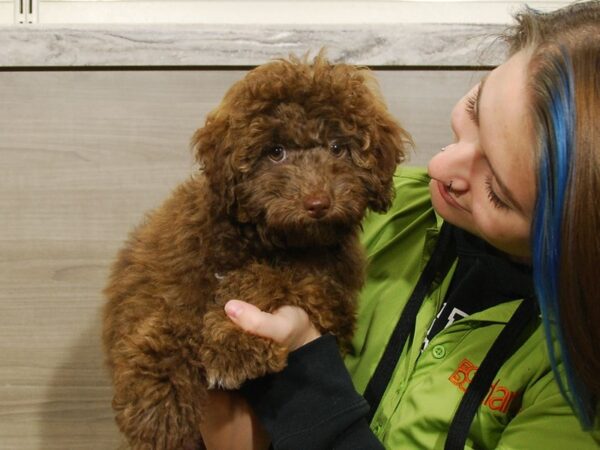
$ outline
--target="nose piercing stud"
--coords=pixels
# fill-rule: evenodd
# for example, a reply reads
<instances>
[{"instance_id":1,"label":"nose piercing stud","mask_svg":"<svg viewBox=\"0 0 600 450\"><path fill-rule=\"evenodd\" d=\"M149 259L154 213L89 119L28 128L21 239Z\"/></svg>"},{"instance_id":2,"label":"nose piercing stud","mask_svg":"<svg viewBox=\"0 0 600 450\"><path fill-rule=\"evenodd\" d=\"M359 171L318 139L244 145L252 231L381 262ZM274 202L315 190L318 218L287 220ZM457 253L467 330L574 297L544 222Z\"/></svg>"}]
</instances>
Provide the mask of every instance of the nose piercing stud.
<instances>
[{"instance_id":1,"label":"nose piercing stud","mask_svg":"<svg viewBox=\"0 0 600 450\"><path fill-rule=\"evenodd\" d=\"M450 192L452 189L453 180L451 180L446 187L447 187L447 188Z\"/></svg>"},{"instance_id":2,"label":"nose piercing stud","mask_svg":"<svg viewBox=\"0 0 600 450\"><path fill-rule=\"evenodd\" d=\"M440 151L443 152L447 149L447 146L445 146L441 148Z\"/></svg>"}]
</instances>

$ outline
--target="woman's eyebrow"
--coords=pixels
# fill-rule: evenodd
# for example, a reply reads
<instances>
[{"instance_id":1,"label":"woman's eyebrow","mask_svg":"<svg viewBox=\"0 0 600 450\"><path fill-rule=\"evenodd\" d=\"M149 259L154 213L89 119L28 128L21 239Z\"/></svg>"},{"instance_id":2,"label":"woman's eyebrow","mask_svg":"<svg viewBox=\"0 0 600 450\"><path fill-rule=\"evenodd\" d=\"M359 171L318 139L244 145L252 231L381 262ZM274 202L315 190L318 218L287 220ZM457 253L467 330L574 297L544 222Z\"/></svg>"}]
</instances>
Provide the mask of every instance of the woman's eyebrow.
<instances>
[{"instance_id":1,"label":"woman's eyebrow","mask_svg":"<svg viewBox=\"0 0 600 450\"><path fill-rule=\"evenodd\" d=\"M480 120L479 122L480 101L484 85L489 73L488 73L480 81L476 97L475 117L475 121L478 126L479 126Z\"/></svg>"}]
</instances>

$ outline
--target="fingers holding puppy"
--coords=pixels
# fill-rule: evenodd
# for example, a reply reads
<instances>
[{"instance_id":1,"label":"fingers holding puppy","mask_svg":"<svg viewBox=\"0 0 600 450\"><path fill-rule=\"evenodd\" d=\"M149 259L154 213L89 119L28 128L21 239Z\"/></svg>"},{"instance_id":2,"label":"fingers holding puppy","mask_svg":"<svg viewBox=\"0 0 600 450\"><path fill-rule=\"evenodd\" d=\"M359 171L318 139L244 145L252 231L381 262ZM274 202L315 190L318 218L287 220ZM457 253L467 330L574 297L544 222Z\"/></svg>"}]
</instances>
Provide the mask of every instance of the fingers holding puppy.
<instances>
[{"instance_id":1,"label":"fingers holding puppy","mask_svg":"<svg viewBox=\"0 0 600 450\"><path fill-rule=\"evenodd\" d=\"M246 332L270 339L292 351L318 338L321 334L310 320L307 314L302 308L294 306L283 306L271 313L262 311L252 304L239 300L229 300L225 306L225 312L232 321Z\"/></svg>"}]
</instances>

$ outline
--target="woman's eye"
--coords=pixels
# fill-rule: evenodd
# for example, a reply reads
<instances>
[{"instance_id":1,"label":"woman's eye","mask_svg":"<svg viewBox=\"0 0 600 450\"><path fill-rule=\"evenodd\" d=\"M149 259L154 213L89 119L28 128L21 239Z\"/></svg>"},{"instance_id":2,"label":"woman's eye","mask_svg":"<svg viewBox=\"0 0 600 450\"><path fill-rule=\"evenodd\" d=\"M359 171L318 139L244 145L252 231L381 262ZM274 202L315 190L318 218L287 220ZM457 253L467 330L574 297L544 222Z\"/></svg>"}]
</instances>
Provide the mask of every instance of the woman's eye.
<instances>
[{"instance_id":1,"label":"woman's eye","mask_svg":"<svg viewBox=\"0 0 600 450\"><path fill-rule=\"evenodd\" d=\"M269 158L270 159L274 162L278 163L284 161L286 158L286 152L285 148L281 145L275 145L269 149L267 154Z\"/></svg>"},{"instance_id":2,"label":"woman's eye","mask_svg":"<svg viewBox=\"0 0 600 450\"><path fill-rule=\"evenodd\" d=\"M488 197L493 206L499 209L509 209L509 206L501 200L492 188L491 177L487 177L485 181L486 189Z\"/></svg>"},{"instance_id":3,"label":"woman's eye","mask_svg":"<svg viewBox=\"0 0 600 450\"><path fill-rule=\"evenodd\" d=\"M339 157L345 154L348 148L349 147L345 144L338 143L334 142L334 143L330 144L330 150L333 155L337 157Z\"/></svg>"}]
</instances>

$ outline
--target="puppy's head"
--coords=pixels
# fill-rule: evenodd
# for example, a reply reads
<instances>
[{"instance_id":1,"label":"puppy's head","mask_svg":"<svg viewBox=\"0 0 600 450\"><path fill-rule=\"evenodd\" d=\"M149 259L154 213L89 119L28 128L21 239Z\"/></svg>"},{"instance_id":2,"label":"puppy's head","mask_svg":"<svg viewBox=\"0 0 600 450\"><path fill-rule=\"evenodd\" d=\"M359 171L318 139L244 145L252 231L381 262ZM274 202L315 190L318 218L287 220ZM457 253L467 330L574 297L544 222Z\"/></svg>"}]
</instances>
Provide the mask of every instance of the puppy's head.
<instances>
[{"instance_id":1,"label":"puppy's head","mask_svg":"<svg viewBox=\"0 0 600 450\"><path fill-rule=\"evenodd\" d=\"M342 64L332 65L319 55L311 63L293 58L271 62L251 71L228 91L219 107L208 115L205 126L195 133L193 143L197 158L203 168L216 201L226 213L239 222L255 224L263 240L284 246L329 245L359 225L367 208L383 213L390 206L393 196L392 178L397 164L403 160L410 137L389 114L379 94L376 83L368 70Z\"/></svg>"}]
</instances>

